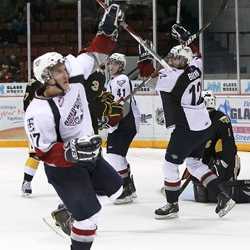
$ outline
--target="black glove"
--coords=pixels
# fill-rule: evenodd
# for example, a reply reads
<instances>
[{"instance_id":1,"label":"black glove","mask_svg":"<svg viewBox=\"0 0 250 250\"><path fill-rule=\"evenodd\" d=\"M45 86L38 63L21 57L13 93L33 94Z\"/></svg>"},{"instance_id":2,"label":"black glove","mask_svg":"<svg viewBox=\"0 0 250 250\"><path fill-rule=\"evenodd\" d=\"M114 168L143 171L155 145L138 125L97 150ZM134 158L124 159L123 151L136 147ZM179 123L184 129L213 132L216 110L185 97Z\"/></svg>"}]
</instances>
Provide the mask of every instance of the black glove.
<instances>
[{"instance_id":1,"label":"black glove","mask_svg":"<svg viewBox=\"0 0 250 250\"><path fill-rule=\"evenodd\" d=\"M152 60L153 58L151 54L140 44L138 46L138 51L139 59L137 63L140 62L147 60L153 61ZM145 40L145 42L148 47L152 49L153 47L152 42L148 40Z\"/></svg>"},{"instance_id":2,"label":"black glove","mask_svg":"<svg viewBox=\"0 0 250 250\"><path fill-rule=\"evenodd\" d=\"M224 160L218 158L214 159L210 164L209 162L209 168L218 176L223 177L225 172L225 169L229 168L228 167L228 165Z\"/></svg>"},{"instance_id":3,"label":"black glove","mask_svg":"<svg viewBox=\"0 0 250 250\"><path fill-rule=\"evenodd\" d=\"M81 162L91 161L96 159L99 154L102 141L101 137L97 135L93 135L93 136L79 138L70 140L70 141L64 144L65 154L65 159L68 161L76 163Z\"/></svg>"},{"instance_id":4,"label":"black glove","mask_svg":"<svg viewBox=\"0 0 250 250\"><path fill-rule=\"evenodd\" d=\"M177 40L181 43L184 43L190 38L191 34L191 33L182 26L178 24L174 24L172 27L171 34L173 38Z\"/></svg>"}]
</instances>

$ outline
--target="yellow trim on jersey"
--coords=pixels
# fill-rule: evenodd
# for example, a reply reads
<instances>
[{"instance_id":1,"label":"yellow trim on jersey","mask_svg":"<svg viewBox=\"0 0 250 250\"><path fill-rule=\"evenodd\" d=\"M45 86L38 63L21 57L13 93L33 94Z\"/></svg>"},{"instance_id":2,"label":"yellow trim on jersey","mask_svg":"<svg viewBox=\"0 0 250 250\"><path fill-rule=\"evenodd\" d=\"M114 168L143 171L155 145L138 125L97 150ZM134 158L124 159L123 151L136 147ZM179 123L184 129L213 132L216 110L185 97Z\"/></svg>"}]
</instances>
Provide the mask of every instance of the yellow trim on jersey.
<instances>
[{"instance_id":1,"label":"yellow trim on jersey","mask_svg":"<svg viewBox=\"0 0 250 250\"><path fill-rule=\"evenodd\" d=\"M29 157L26 161L25 166L34 170L37 170L39 164L39 160L32 158L34 157Z\"/></svg>"},{"instance_id":2,"label":"yellow trim on jersey","mask_svg":"<svg viewBox=\"0 0 250 250\"><path fill-rule=\"evenodd\" d=\"M215 147L215 152L218 153L218 152L222 152L223 148L222 147L222 141L223 140L219 139L216 144Z\"/></svg>"}]
</instances>

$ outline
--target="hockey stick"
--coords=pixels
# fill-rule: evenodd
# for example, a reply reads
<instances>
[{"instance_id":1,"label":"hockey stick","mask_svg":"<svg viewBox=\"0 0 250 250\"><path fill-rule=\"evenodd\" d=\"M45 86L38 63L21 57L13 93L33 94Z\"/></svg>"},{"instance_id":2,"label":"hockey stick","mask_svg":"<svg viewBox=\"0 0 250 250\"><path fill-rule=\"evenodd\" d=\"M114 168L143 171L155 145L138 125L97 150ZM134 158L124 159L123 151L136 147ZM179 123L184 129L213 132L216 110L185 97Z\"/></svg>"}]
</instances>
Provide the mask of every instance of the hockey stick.
<instances>
[{"instance_id":1,"label":"hockey stick","mask_svg":"<svg viewBox=\"0 0 250 250\"><path fill-rule=\"evenodd\" d=\"M181 180L184 180L185 179L184 183L182 185L179 190L179 196L181 195L186 188L190 182L191 180L191 176L189 172L188 171L186 178L185 175L187 168L183 173L182 178L181 176ZM165 196L166 195L165 192L165 188L164 185L161 189L161 193Z\"/></svg>"},{"instance_id":2,"label":"hockey stick","mask_svg":"<svg viewBox=\"0 0 250 250\"><path fill-rule=\"evenodd\" d=\"M142 87L150 82L153 78L152 77L148 78L147 80L145 80L142 82L135 88L134 89L130 94L131 95L126 96L126 98L123 98L118 101L119 102L123 101L124 102L125 102L130 98Z\"/></svg>"},{"instance_id":3,"label":"hockey stick","mask_svg":"<svg viewBox=\"0 0 250 250\"><path fill-rule=\"evenodd\" d=\"M163 59L154 51L147 45L145 40L144 40L131 29L126 22L122 21L120 24L120 26L130 34L138 43L142 45L144 49L148 51L153 57L156 61L157 61L165 68L170 68L170 66L166 63L167 62ZM106 11L108 7L105 3L100 0L96 0L99 5Z\"/></svg>"},{"instance_id":4,"label":"hockey stick","mask_svg":"<svg viewBox=\"0 0 250 250\"><path fill-rule=\"evenodd\" d=\"M190 36L188 40L184 43L185 46L189 46L194 40L198 38L200 34L206 30L211 24L215 22L215 21L223 12L227 7L227 4L229 0L223 0L222 4L216 15L215 15L213 19L206 24L196 33Z\"/></svg>"},{"instance_id":5,"label":"hockey stick","mask_svg":"<svg viewBox=\"0 0 250 250\"><path fill-rule=\"evenodd\" d=\"M176 23L179 24L180 24L180 20L181 6L181 0L177 0L177 12Z\"/></svg>"},{"instance_id":6,"label":"hockey stick","mask_svg":"<svg viewBox=\"0 0 250 250\"><path fill-rule=\"evenodd\" d=\"M183 192L190 182L191 180L191 175L189 174L186 179L184 183L182 185L179 191L179 195Z\"/></svg>"}]
</instances>

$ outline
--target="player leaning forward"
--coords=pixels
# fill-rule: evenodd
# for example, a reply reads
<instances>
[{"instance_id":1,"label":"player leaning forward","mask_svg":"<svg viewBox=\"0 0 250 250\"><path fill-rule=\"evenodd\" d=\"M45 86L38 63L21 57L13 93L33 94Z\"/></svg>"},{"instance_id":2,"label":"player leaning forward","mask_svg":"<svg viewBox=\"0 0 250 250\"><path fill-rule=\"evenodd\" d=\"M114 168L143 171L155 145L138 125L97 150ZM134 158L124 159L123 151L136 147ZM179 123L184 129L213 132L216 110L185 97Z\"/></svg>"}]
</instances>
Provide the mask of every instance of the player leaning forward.
<instances>
[{"instance_id":1,"label":"player leaning forward","mask_svg":"<svg viewBox=\"0 0 250 250\"><path fill-rule=\"evenodd\" d=\"M166 123L166 127L174 126L165 156L165 160L163 168L164 176L164 182L167 204L159 209L155 210L155 217L158 219L173 217L177 216L179 210L178 199L181 182L178 167L186 160L187 167L190 174L200 180L203 185L214 193L218 201L215 212L221 217L228 213L236 203L234 202L219 183L217 176L201 161L204 147L206 143L209 139L211 134L211 121L203 100L201 96L202 59L193 56L192 50L188 47L179 45L172 48L167 57L167 62L171 68L161 70L159 76L156 88L160 94L162 102ZM182 40L181 34L175 32L179 39Z\"/></svg>"},{"instance_id":2,"label":"player leaning forward","mask_svg":"<svg viewBox=\"0 0 250 250\"><path fill-rule=\"evenodd\" d=\"M122 180L115 170L104 160L100 152L101 138L94 134L87 100L85 90L81 83L69 84L69 71L66 67L70 62L68 58L64 58L58 53L53 52L44 54L35 60L33 66L35 77L43 83L43 87L37 91L36 96L27 109L25 116L25 129L29 139L34 147L39 158L44 162L45 170L49 183L53 186L59 196L70 212L75 219L71 228L71 250L89 250L93 242L97 227L97 215L101 208L101 206L97 199L95 190L103 190L106 195L115 199L121 195L122 191ZM88 70L88 65L93 59L86 54L86 62L81 66L86 67L85 75Z\"/></svg>"}]
</instances>

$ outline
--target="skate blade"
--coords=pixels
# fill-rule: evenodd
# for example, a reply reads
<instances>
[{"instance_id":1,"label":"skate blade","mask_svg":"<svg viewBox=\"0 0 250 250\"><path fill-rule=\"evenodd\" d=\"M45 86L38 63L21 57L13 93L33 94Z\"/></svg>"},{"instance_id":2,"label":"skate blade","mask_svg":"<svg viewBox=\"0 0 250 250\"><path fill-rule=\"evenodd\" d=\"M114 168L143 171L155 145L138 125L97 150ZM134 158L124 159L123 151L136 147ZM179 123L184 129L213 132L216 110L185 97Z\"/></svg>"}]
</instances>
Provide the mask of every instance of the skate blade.
<instances>
[{"instance_id":1,"label":"skate blade","mask_svg":"<svg viewBox=\"0 0 250 250\"><path fill-rule=\"evenodd\" d=\"M30 193L22 193L22 195L21 193L22 197L27 198L31 198L32 194Z\"/></svg>"},{"instance_id":2,"label":"skate blade","mask_svg":"<svg viewBox=\"0 0 250 250\"><path fill-rule=\"evenodd\" d=\"M133 202L133 200L132 196L128 196L130 197L127 197L123 199L118 199L114 201L115 206L116 205L129 204Z\"/></svg>"},{"instance_id":3,"label":"skate blade","mask_svg":"<svg viewBox=\"0 0 250 250\"><path fill-rule=\"evenodd\" d=\"M135 199L138 197L136 193L134 193L136 192L132 193L132 198Z\"/></svg>"},{"instance_id":4,"label":"skate blade","mask_svg":"<svg viewBox=\"0 0 250 250\"><path fill-rule=\"evenodd\" d=\"M227 206L225 208L218 212L219 217L223 217L224 216L235 206L236 202L234 200L230 199L227 203Z\"/></svg>"},{"instance_id":5,"label":"skate blade","mask_svg":"<svg viewBox=\"0 0 250 250\"><path fill-rule=\"evenodd\" d=\"M159 220L172 219L177 218L179 216L178 211L177 213L173 213L166 215L159 215L155 214L155 219Z\"/></svg>"},{"instance_id":6,"label":"skate blade","mask_svg":"<svg viewBox=\"0 0 250 250\"><path fill-rule=\"evenodd\" d=\"M43 217L42 219L45 224L57 235L61 238L67 241L70 241L70 236L64 233L59 226L56 225L54 220L50 216L48 217Z\"/></svg>"}]
</instances>

